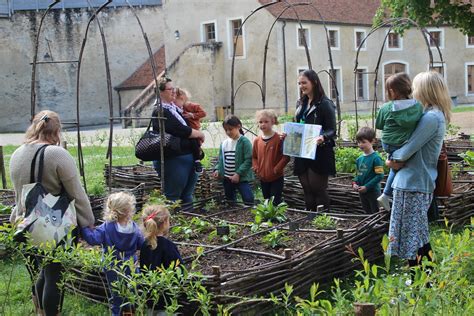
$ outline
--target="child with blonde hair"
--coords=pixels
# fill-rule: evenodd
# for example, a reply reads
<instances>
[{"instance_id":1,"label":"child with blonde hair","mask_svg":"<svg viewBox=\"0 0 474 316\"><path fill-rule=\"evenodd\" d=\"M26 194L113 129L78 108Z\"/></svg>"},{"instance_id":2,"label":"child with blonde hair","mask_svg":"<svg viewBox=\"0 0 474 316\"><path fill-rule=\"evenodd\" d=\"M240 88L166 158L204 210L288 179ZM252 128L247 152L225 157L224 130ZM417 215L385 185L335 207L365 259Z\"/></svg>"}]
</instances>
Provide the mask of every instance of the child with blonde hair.
<instances>
[{"instance_id":1,"label":"child with blonde hair","mask_svg":"<svg viewBox=\"0 0 474 316\"><path fill-rule=\"evenodd\" d=\"M145 240L140 251L140 268L142 271L153 270L160 268L168 269L173 263L175 268L183 261L175 244L170 240L166 238L168 234L170 226L170 214L167 208L162 205L149 205L142 210L142 230ZM160 311L164 310L165 306L163 298L159 298L158 302L148 302L148 307ZM158 315L165 314L162 312L158 312Z\"/></svg>"},{"instance_id":2,"label":"child with blonde hair","mask_svg":"<svg viewBox=\"0 0 474 316\"><path fill-rule=\"evenodd\" d=\"M141 247L144 241L140 230L136 223L132 221L132 217L135 212L135 207L136 201L134 196L125 192L118 192L110 195L106 202L104 216L104 223L95 228L87 227L82 228L82 237L91 245L101 245L104 252L112 251L115 258L118 262L124 262L132 258L137 261L136 253ZM118 279L116 272L112 269L106 271L107 280L111 294L111 307L112 315L121 315L121 310L129 310L131 306L126 306L121 308L123 300L112 287L112 283Z\"/></svg>"},{"instance_id":3,"label":"child with blonde hair","mask_svg":"<svg viewBox=\"0 0 474 316\"><path fill-rule=\"evenodd\" d=\"M451 104L450 95L444 79L437 72L423 72L416 75L413 81L413 96L423 105L423 114L417 126L406 143L399 149L393 152L391 159L385 162L391 168L399 169L393 181L393 201L389 229L389 240L388 253L403 259L407 259L410 266L414 266L421 263L423 256L431 260L431 246L429 240L429 229L427 212L432 202L437 174L437 164L446 130L446 125L449 121L451 114Z\"/></svg>"},{"instance_id":4,"label":"child with blonde hair","mask_svg":"<svg viewBox=\"0 0 474 316\"><path fill-rule=\"evenodd\" d=\"M201 126L201 120L208 114L204 110L200 104L196 103L190 101L191 95L187 90L176 87L176 93L175 104L179 106L183 111L183 116L187 121L191 128L199 130Z\"/></svg>"},{"instance_id":5,"label":"child with blonde hair","mask_svg":"<svg viewBox=\"0 0 474 316\"><path fill-rule=\"evenodd\" d=\"M189 92L181 88L176 87L176 96L174 102L178 107L189 126L194 129L199 130L201 126L200 120L205 117L206 113L199 104L190 102L189 100L190 96ZM195 170L197 173L201 173L203 171L203 167L201 161L205 156L203 151L201 147L202 141L195 139L189 139L190 145L194 160Z\"/></svg>"},{"instance_id":6,"label":"child with blonde hair","mask_svg":"<svg viewBox=\"0 0 474 316\"><path fill-rule=\"evenodd\" d=\"M177 261L182 262L182 259L176 246L173 242L166 238L168 234L170 226L170 214L167 208L161 205L149 205L142 210L142 230L145 240L141 248L140 255L140 267L143 269L147 269L151 270L163 267L168 268L172 263Z\"/></svg>"},{"instance_id":7,"label":"child with blonde hair","mask_svg":"<svg viewBox=\"0 0 474 316\"><path fill-rule=\"evenodd\" d=\"M261 110L256 113L256 118L259 128L264 133L253 141L252 167L256 175L260 180L262 192L265 199L269 199L273 196L273 202L276 206L282 202L282 194L284 183L284 178L283 174L284 168L289 161L289 157L283 155L283 141L280 134L273 130L273 126L278 124L278 119L276 113L272 110Z\"/></svg>"}]
</instances>

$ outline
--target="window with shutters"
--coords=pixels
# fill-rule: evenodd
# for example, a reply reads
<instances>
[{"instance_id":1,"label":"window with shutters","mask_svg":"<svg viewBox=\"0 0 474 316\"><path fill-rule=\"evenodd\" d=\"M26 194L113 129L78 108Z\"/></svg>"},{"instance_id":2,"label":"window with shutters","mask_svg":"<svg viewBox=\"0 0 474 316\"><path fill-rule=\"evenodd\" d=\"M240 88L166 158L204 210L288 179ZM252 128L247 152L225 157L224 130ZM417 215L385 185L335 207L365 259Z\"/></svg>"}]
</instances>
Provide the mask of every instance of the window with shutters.
<instances>
[{"instance_id":1,"label":"window with shutters","mask_svg":"<svg viewBox=\"0 0 474 316\"><path fill-rule=\"evenodd\" d=\"M235 19L230 21L230 25L232 41L232 47L231 51L233 55L233 50L235 46L235 56L241 57L244 56L244 44L243 27L241 30L242 23L242 19Z\"/></svg>"},{"instance_id":2,"label":"window with shutters","mask_svg":"<svg viewBox=\"0 0 474 316\"><path fill-rule=\"evenodd\" d=\"M339 98L342 102L343 91L342 93L342 84L341 69L339 68L334 67L334 70L328 69L329 74L332 76L328 76L329 84L329 97L333 100L337 99L336 98L339 94Z\"/></svg>"},{"instance_id":3,"label":"window with shutters","mask_svg":"<svg viewBox=\"0 0 474 316\"><path fill-rule=\"evenodd\" d=\"M474 36L466 36L466 44L467 48L474 48Z\"/></svg>"},{"instance_id":4,"label":"window with shutters","mask_svg":"<svg viewBox=\"0 0 474 316\"><path fill-rule=\"evenodd\" d=\"M358 68L356 72L356 96L358 100L367 100L368 98L368 73L367 75L368 69L366 68Z\"/></svg>"}]
</instances>

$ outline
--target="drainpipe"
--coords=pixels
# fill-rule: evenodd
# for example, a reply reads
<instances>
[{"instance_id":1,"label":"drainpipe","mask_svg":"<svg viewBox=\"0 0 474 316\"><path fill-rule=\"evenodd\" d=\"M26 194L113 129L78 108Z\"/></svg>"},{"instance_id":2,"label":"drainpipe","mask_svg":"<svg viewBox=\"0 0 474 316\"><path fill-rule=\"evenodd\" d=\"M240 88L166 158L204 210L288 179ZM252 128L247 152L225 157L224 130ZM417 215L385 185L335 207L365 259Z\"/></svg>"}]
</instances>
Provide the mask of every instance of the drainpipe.
<instances>
[{"instance_id":1,"label":"drainpipe","mask_svg":"<svg viewBox=\"0 0 474 316\"><path fill-rule=\"evenodd\" d=\"M282 33L283 47L283 52L284 72L284 84L285 104L285 114L289 113L288 112L288 99L287 80L287 74L286 55L286 40L285 33L286 21L283 21Z\"/></svg>"}]
</instances>

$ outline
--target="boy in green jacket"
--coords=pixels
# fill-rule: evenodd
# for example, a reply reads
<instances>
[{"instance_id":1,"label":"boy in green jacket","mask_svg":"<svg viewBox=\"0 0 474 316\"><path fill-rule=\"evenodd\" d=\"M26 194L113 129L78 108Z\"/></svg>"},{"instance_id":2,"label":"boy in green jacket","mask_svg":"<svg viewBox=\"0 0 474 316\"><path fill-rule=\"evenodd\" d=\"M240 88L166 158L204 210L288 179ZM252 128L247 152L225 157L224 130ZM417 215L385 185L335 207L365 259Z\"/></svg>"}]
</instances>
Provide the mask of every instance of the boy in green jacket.
<instances>
[{"instance_id":1,"label":"boy in green jacket","mask_svg":"<svg viewBox=\"0 0 474 316\"><path fill-rule=\"evenodd\" d=\"M412 91L412 84L410 79L406 73L398 73L387 78L386 83L386 90L388 98L390 102L384 104L379 111L376 120L376 128L383 131L382 138L382 144L385 152L390 155L396 150L400 148L409 138L416 127L423 113L423 109L421 104L415 100L410 98ZM392 195L392 185L396 172L391 169L382 195L378 199L380 206L389 211L390 211L390 203L389 199Z\"/></svg>"},{"instance_id":2,"label":"boy in green jacket","mask_svg":"<svg viewBox=\"0 0 474 316\"><path fill-rule=\"evenodd\" d=\"M379 197L381 188L380 183L383 178L384 173L383 168L383 161L377 152L373 148L376 136L375 130L368 127L362 127L356 135L357 144L363 153L356 161L356 168L357 174L352 185L354 190L360 193L359 194L362 207L367 214L375 213L379 210L377 198Z\"/></svg>"}]
</instances>

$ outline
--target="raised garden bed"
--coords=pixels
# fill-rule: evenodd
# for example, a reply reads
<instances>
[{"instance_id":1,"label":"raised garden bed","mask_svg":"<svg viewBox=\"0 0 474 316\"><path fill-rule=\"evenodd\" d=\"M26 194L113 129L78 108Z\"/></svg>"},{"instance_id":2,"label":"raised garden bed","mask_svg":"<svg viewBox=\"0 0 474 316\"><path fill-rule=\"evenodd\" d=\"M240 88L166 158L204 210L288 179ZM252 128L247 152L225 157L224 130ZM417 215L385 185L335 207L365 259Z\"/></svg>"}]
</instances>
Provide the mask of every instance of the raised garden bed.
<instances>
[{"instance_id":1,"label":"raised garden bed","mask_svg":"<svg viewBox=\"0 0 474 316\"><path fill-rule=\"evenodd\" d=\"M301 295L315 282L323 283L331 280L335 277L350 273L358 266L353 260L353 255L346 251L348 246L363 248L367 259L372 260L382 257L381 239L388 229L388 213L382 212L373 215L335 214L326 215L333 218L336 226L332 229L316 229L311 223L316 214L294 209L287 210L287 220L281 223L275 223L273 227L261 225L259 231L252 230L249 222L255 219L248 208L243 206L229 209L225 209L209 210L204 214L181 212L179 220L173 220L173 226L177 223L190 223L194 220L194 225L201 227L197 233L185 236L179 231L171 233L171 239L176 242L184 260L184 264L188 265L197 255L197 247L203 248L203 254L198 258L199 270L205 275L207 288L215 294L219 294L216 303L225 303L232 299L225 296L233 293L245 296L280 294L286 283L295 284L295 293ZM96 275L90 282L91 296L88 295L88 278L80 278L69 287L81 290L80 294L95 300L101 296L104 300L106 295L105 288L102 288L102 294L98 294L102 281ZM285 244L274 248L262 242L262 238L276 228L290 238ZM229 239L215 238L209 239L210 232L223 223L235 226L234 235ZM257 307L252 304L240 306L236 313ZM198 221L210 223L211 227ZM299 223L296 228L294 223Z\"/></svg>"}]
</instances>

